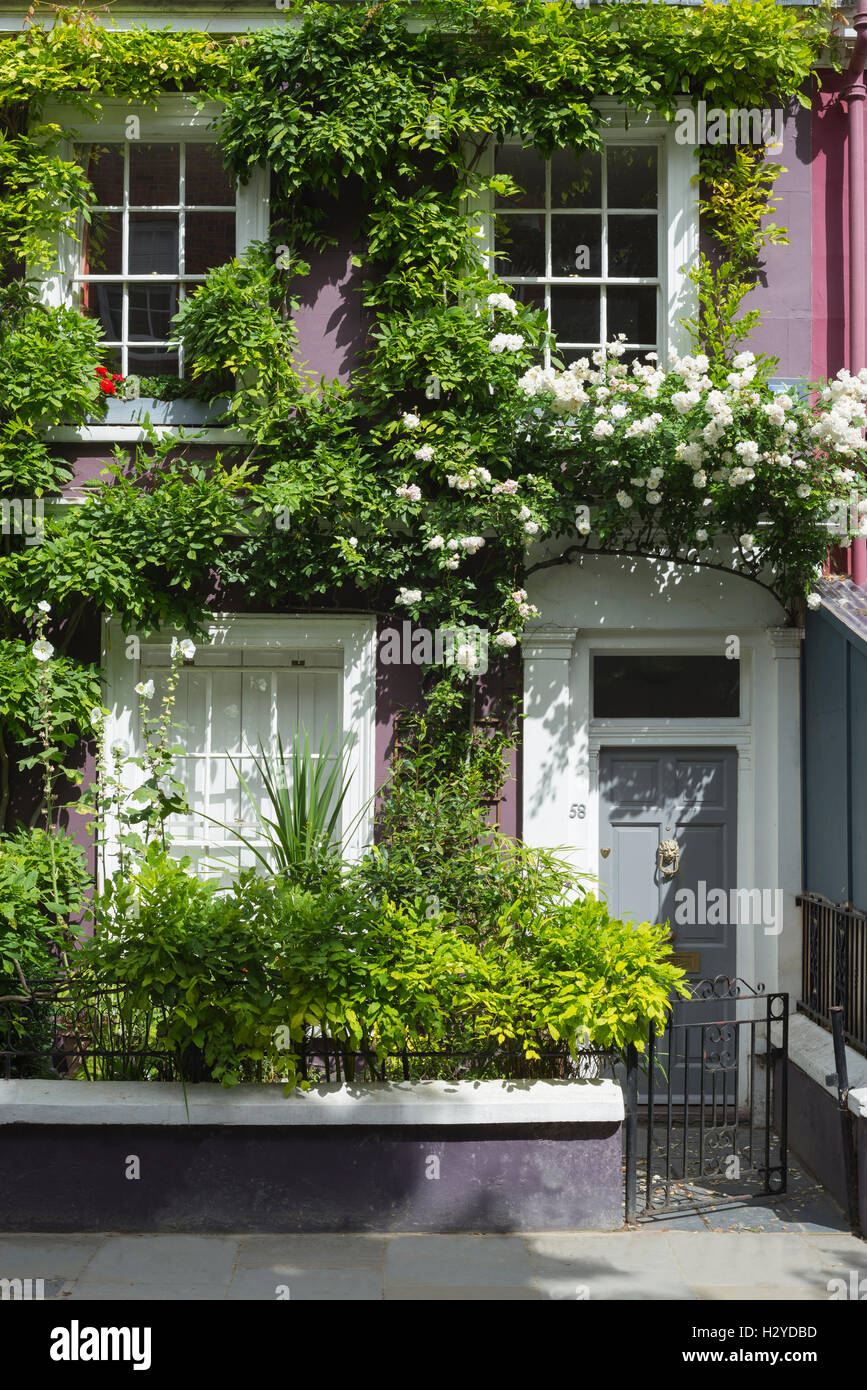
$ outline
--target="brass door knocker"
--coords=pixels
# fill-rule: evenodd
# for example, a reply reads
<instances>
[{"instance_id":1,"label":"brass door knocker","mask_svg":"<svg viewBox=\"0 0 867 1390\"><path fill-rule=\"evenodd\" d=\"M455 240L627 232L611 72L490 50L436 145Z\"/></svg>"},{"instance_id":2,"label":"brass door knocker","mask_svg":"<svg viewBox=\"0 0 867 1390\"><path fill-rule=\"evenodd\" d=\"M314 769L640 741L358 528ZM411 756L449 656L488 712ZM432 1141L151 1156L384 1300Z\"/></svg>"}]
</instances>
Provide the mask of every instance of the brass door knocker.
<instances>
[{"instance_id":1,"label":"brass door knocker","mask_svg":"<svg viewBox=\"0 0 867 1390\"><path fill-rule=\"evenodd\" d=\"M680 847L674 839L668 839L660 842L657 851L658 865L661 873L666 876L673 876L678 872L679 868Z\"/></svg>"}]
</instances>

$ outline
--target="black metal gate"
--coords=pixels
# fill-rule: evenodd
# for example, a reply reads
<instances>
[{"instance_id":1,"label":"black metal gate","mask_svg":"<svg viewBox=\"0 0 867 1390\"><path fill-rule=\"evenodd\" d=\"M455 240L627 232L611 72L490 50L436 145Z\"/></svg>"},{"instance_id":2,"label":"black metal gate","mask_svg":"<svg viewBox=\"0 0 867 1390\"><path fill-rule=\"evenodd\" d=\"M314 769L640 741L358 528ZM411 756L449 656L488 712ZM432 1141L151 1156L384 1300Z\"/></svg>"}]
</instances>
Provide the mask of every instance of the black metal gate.
<instances>
[{"instance_id":1,"label":"black metal gate","mask_svg":"<svg viewBox=\"0 0 867 1390\"><path fill-rule=\"evenodd\" d=\"M673 1188L693 1182L747 1184L767 1194L783 1194L787 1185L787 1101L788 993L765 993L763 985L753 988L741 980L720 976L694 985L689 999L682 1000L659 1038L651 1031L644 1059L632 1049L627 1068L626 1220L671 1209Z\"/></svg>"}]
</instances>

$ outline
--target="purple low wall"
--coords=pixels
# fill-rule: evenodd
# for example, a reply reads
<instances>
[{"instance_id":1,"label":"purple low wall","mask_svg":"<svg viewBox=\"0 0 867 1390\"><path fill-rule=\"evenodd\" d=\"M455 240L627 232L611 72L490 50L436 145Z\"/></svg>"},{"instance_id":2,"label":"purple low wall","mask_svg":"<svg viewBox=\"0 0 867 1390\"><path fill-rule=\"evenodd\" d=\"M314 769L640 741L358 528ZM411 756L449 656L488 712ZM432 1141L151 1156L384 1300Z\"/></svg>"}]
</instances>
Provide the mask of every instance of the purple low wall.
<instances>
[{"instance_id":1,"label":"purple low wall","mask_svg":"<svg viewBox=\"0 0 867 1390\"><path fill-rule=\"evenodd\" d=\"M91 1125L8 1125L0 1133L4 1179L0 1193L0 1231L269 1232L411 1231L426 1232L616 1229L622 1225L621 1126L617 1122L532 1125L339 1128L294 1127L291 1132L270 1127ZM127 1177L132 1154L138 1157L140 1178Z\"/></svg>"}]
</instances>

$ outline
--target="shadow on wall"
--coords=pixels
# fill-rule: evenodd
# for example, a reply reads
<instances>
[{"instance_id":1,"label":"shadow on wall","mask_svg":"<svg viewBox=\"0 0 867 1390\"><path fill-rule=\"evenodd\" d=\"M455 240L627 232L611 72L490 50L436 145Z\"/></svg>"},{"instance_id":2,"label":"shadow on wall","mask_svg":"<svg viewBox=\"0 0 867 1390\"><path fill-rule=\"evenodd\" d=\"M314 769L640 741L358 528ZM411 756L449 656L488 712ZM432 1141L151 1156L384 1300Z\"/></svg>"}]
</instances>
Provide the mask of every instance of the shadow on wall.
<instances>
[{"instance_id":1,"label":"shadow on wall","mask_svg":"<svg viewBox=\"0 0 867 1390\"><path fill-rule=\"evenodd\" d=\"M345 206L352 206L351 195L341 208L335 202L323 206L320 226L336 243L331 249L309 255L310 274L293 282L292 289L300 304L293 317L299 334L297 356L303 369L314 375L346 381L365 349L373 318L362 306L361 286L369 271L352 265L352 255L363 255L354 219L347 218Z\"/></svg>"}]
</instances>

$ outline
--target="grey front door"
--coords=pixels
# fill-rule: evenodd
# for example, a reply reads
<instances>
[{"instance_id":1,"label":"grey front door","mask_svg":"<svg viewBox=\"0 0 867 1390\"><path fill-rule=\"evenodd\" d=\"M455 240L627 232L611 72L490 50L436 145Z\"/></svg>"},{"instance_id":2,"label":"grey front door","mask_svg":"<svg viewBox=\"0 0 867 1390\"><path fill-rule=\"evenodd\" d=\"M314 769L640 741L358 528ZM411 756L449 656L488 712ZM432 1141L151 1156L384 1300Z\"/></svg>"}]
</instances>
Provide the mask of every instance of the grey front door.
<instances>
[{"instance_id":1,"label":"grey front door","mask_svg":"<svg viewBox=\"0 0 867 1390\"><path fill-rule=\"evenodd\" d=\"M632 917L638 921L670 922L676 958L692 980L736 973L736 926L727 910L708 910L707 901L720 903L736 885L737 754L734 750L712 749L652 748L645 750L607 749L600 754L600 878L612 915ZM679 847L679 870L669 877L661 871L658 855L659 842L674 839Z\"/></svg>"}]
</instances>

